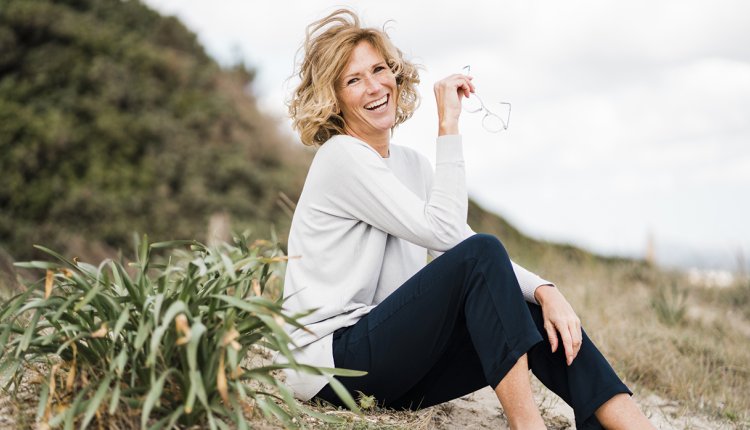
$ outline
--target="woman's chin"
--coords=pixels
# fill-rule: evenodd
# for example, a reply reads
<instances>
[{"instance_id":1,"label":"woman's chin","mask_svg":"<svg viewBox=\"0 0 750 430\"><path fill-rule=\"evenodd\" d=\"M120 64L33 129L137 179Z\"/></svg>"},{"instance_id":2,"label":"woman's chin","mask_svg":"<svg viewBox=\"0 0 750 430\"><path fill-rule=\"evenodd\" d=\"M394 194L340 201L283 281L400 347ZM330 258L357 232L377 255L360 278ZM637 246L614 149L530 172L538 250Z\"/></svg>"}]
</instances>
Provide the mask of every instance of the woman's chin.
<instances>
[{"instance_id":1,"label":"woman's chin","mask_svg":"<svg viewBox=\"0 0 750 430\"><path fill-rule=\"evenodd\" d=\"M370 129L377 133L380 132L389 132L393 128L395 124L395 120L388 120L382 119L384 120L370 122Z\"/></svg>"},{"instance_id":2,"label":"woman's chin","mask_svg":"<svg viewBox=\"0 0 750 430\"><path fill-rule=\"evenodd\" d=\"M395 125L395 113L393 116L388 119L384 119L382 120L377 122L380 129L390 131Z\"/></svg>"},{"instance_id":3,"label":"woman's chin","mask_svg":"<svg viewBox=\"0 0 750 430\"><path fill-rule=\"evenodd\" d=\"M378 136L390 132L395 125L395 113L392 118L374 118L369 120L359 121L356 125L349 123L346 128L348 130L347 134L352 134L364 136Z\"/></svg>"}]
</instances>

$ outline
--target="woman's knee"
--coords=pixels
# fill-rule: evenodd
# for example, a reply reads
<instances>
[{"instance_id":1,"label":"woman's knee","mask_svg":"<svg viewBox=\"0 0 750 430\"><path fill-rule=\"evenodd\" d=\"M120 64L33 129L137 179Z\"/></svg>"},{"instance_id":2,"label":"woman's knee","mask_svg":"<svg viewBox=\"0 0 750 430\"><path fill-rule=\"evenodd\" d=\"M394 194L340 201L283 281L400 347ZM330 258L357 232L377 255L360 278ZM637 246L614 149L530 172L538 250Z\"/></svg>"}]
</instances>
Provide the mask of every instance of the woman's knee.
<instances>
[{"instance_id":1,"label":"woman's knee","mask_svg":"<svg viewBox=\"0 0 750 430\"><path fill-rule=\"evenodd\" d=\"M501 241L494 235L482 233L478 233L464 240L461 245L466 246L468 249L467 254L482 258L490 258L494 259L498 258L505 259L509 258L506 250Z\"/></svg>"}]
</instances>

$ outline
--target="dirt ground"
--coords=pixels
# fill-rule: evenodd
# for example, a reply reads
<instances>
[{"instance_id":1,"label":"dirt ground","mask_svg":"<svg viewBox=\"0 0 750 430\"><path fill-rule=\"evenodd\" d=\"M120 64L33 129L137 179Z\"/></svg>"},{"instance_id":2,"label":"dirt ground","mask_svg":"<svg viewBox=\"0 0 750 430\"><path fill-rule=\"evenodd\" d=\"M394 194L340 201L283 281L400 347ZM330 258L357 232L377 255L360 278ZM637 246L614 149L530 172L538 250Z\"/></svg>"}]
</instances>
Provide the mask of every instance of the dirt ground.
<instances>
[{"instance_id":1,"label":"dirt ground","mask_svg":"<svg viewBox=\"0 0 750 430\"><path fill-rule=\"evenodd\" d=\"M422 430L509 429L508 424L496 396L491 388L487 387L474 393L441 405L408 415L401 413L368 414L364 419L367 423L357 420L350 422L351 428L396 429L411 429ZM649 393L649 395L634 397L656 428L661 430L748 429L747 424L734 424L699 415L678 404ZM536 399L549 430L575 429L575 423L572 409L556 396L534 379L533 383ZM41 428L34 422L18 422L19 412L7 396L0 396L0 429ZM36 397L31 390L25 390L19 397L26 410L24 415L33 417ZM279 429L283 427L262 421L251 422L252 428ZM308 427L315 428L320 426L312 422ZM340 414L352 414L342 410ZM345 425L336 429L350 428Z\"/></svg>"},{"instance_id":2,"label":"dirt ground","mask_svg":"<svg viewBox=\"0 0 750 430\"><path fill-rule=\"evenodd\" d=\"M487 387L469 395L436 407L432 417L431 428L437 430L490 429L509 429L508 425L497 398L491 388ZM652 394L644 396L635 395L634 399L658 430L680 430L684 429L701 430L747 428L740 425L715 420L692 413L676 403ZM554 430L575 429L575 424L573 410L555 395L545 388L538 381L534 380L535 397L545 420L548 429Z\"/></svg>"}]
</instances>

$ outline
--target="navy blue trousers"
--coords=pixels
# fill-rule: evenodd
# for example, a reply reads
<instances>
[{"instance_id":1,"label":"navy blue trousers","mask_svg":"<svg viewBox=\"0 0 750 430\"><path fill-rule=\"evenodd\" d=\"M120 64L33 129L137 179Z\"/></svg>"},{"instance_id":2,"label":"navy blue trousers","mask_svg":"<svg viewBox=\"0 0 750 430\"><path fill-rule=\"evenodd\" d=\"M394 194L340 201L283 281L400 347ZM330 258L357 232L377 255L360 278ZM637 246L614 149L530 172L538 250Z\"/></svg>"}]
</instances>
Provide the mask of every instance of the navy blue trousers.
<instances>
[{"instance_id":1,"label":"navy blue trousers","mask_svg":"<svg viewBox=\"0 0 750 430\"><path fill-rule=\"evenodd\" d=\"M418 409L446 402L488 386L495 388L522 355L527 352L529 366L537 378L573 408L578 428L601 428L593 413L599 406L618 393L631 393L584 332L581 349L571 366L567 366L561 340L557 352L553 354L544 329L541 307L525 302L506 251L498 239L492 235L478 234L467 239L428 264L354 325L337 330L334 334L333 351L335 367L368 371L366 376L338 378L356 399L357 391L374 396L381 407ZM343 404L327 384L316 396L335 405Z\"/></svg>"}]
</instances>

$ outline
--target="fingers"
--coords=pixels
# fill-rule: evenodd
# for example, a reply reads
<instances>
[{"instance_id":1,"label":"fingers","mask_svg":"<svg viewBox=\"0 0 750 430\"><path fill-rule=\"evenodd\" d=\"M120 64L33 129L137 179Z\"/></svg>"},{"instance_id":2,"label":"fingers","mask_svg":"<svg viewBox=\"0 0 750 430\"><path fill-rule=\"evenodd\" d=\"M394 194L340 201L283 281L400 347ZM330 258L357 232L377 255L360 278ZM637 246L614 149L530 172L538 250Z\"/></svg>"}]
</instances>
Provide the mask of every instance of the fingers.
<instances>
[{"instance_id":1,"label":"fingers","mask_svg":"<svg viewBox=\"0 0 750 430\"><path fill-rule=\"evenodd\" d=\"M575 357L573 346L573 342L570 330L567 326L563 326L559 331L561 336L565 354L566 358L567 365L570 365Z\"/></svg>"},{"instance_id":2,"label":"fingers","mask_svg":"<svg viewBox=\"0 0 750 430\"><path fill-rule=\"evenodd\" d=\"M457 91L459 95L459 101L461 98L461 96L468 98L472 92L476 92L474 86L471 82L472 77L461 76L458 82Z\"/></svg>"},{"instance_id":3,"label":"fingers","mask_svg":"<svg viewBox=\"0 0 750 430\"><path fill-rule=\"evenodd\" d=\"M472 81L473 79L474 78L470 76L466 76L468 85L468 90L466 94L466 97L469 97L469 94L475 92L475 86Z\"/></svg>"},{"instance_id":4,"label":"fingers","mask_svg":"<svg viewBox=\"0 0 750 430\"><path fill-rule=\"evenodd\" d=\"M561 335L563 338L563 343L565 348L567 365L571 365L580 350L582 343L582 333L580 324L580 320L576 319L576 320L569 322L567 326L561 331ZM566 333L570 343L566 343Z\"/></svg>"},{"instance_id":5,"label":"fingers","mask_svg":"<svg viewBox=\"0 0 750 430\"><path fill-rule=\"evenodd\" d=\"M582 343L582 333L580 325L580 321L576 319L572 321L560 323L555 323L549 320L545 320L544 327L548 337L551 347L552 354L557 351L559 345L558 336L558 331L562 342L567 365L571 365L580 350Z\"/></svg>"},{"instance_id":6,"label":"fingers","mask_svg":"<svg viewBox=\"0 0 750 430\"><path fill-rule=\"evenodd\" d=\"M435 83L434 86L435 93L443 89L454 89L462 91L463 95L468 97L468 94L475 92L475 85L472 83L473 77L459 74L453 74Z\"/></svg>"},{"instance_id":7,"label":"fingers","mask_svg":"<svg viewBox=\"0 0 750 430\"><path fill-rule=\"evenodd\" d=\"M473 83L472 82L473 77L464 75L460 75L463 79L464 77L463 82L460 88L463 90L463 96L467 98L471 95L469 94L475 92L475 87Z\"/></svg>"},{"instance_id":8,"label":"fingers","mask_svg":"<svg viewBox=\"0 0 750 430\"><path fill-rule=\"evenodd\" d=\"M558 339L557 332L554 326L549 320L545 320L544 327L551 345L551 352L553 353L557 351L558 345Z\"/></svg>"}]
</instances>

